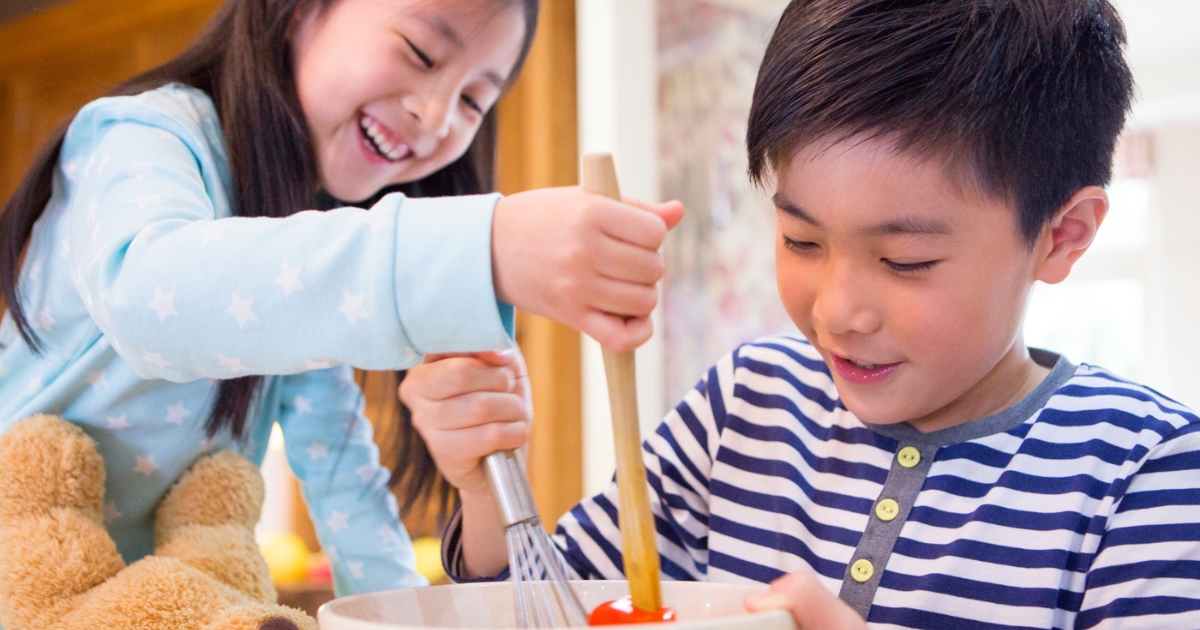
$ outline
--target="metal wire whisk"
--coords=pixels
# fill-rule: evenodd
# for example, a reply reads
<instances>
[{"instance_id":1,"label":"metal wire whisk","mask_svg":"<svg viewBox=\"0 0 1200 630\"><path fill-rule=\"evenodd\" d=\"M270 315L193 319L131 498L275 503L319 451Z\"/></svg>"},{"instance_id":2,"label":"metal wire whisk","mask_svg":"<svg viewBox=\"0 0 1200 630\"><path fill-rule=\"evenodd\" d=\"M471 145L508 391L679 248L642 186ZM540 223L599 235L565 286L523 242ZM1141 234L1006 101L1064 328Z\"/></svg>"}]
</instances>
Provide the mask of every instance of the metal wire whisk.
<instances>
[{"instance_id":1,"label":"metal wire whisk","mask_svg":"<svg viewBox=\"0 0 1200 630\"><path fill-rule=\"evenodd\" d=\"M570 586L548 535L542 526L533 500L523 455L518 451L499 451L487 457L485 463L493 496L503 524L508 546L509 564L514 590L517 621L521 627L542 627L587 626L587 616L577 596Z\"/></svg>"}]
</instances>

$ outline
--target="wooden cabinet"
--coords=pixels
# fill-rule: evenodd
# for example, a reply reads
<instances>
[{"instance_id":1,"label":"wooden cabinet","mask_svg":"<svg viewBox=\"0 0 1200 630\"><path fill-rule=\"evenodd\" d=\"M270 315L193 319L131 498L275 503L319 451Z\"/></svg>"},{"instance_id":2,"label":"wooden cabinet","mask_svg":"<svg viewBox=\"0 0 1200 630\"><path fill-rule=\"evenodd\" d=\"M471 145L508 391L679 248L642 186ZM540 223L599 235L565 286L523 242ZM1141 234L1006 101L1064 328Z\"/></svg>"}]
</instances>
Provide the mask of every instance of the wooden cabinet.
<instances>
[{"instance_id":1,"label":"wooden cabinet","mask_svg":"<svg viewBox=\"0 0 1200 630\"><path fill-rule=\"evenodd\" d=\"M220 5L220 0L75 0L0 26L0 135L0 197L7 199L24 175L32 159L55 128L87 102L108 92L114 85L166 61L184 49Z\"/></svg>"}]
</instances>

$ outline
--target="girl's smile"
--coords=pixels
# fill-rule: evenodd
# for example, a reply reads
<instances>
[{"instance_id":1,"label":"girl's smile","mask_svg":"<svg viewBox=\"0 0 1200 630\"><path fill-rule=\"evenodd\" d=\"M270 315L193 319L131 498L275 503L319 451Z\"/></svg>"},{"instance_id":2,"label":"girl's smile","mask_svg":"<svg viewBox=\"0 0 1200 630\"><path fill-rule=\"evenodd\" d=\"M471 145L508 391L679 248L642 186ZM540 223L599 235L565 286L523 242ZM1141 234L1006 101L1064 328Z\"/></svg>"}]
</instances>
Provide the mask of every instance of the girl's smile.
<instances>
[{"instance_id":1,"label":"girl's smile","mask_svg":"<svg viewBox=\"0 0 1200 630\"><path fill-rule=\"evenodd\" d=\"M368 154L368 158L381 160L385 163L395 163L414 154L409 145L392 130L368 114L362 113L359 119L359 129L362 135L362 143Z\"/></svg>"}]
</instances>

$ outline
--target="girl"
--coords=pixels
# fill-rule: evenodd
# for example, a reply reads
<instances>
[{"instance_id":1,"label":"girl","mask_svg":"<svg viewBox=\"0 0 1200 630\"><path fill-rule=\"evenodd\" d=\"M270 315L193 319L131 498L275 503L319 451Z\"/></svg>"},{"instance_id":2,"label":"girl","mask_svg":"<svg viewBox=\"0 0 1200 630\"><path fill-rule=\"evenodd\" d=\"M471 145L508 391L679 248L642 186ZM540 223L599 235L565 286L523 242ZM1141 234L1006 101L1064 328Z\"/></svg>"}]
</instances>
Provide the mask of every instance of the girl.
<instances>
[{"instance_id":1,"label":"girl","mask_svg":"<svg viewBox=\"0 0 1200 630\"><path fill-rule=\"evenodd\" d=\"M273 424L279 424L323 546L333 561L336 588L340 594L422 583L375 448L351 368L402 369L427 352L496 350L510 345L512 304L563 321L615 346L631 347L646 338L662 263L656 252L680 207L634 208L566 188L500 198L490 191L495 131L493 106L519 70L534 35L538 0L228 0L200 39L175 60L116 89L114 96L91 103L49 144L0 217L0 284L8 308L0 333L0 430L37 412L54 412L82 425L98 442L107 466L105 520L128 562L152 552L152 510L165 491L196 458L214 449L233 448L260 462ZM341 200L364 200L362 207L335 208Z\"/></svg>"}]
</instances>

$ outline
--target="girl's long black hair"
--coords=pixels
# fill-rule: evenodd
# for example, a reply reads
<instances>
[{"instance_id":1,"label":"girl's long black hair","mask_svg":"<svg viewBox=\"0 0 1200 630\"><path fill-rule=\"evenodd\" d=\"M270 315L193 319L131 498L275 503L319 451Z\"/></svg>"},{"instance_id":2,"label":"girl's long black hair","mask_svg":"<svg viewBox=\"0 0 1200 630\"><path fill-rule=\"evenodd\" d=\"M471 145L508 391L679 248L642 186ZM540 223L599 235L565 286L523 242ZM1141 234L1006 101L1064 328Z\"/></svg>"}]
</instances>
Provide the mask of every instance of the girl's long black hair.
<instances>
[{"instance_id":1,"label":"girl's long black hair","mask_svg":"<svg viewBox=\"0 0 1200 630\"><path fill-rule=\"evenodd\" d=\"M178 57L116 87L109 96L135 95L176 82L198 88L210 96L217 110L229 155L238 216L284 217L309 208L328 209L342 204L321 191L314 151L295 87L289 38L295 17L312 8L326 8L338 0L226 0L195 42ZM23 251L35 224L51 198L53 177L61 152L69 120L56 130L0 214L0 296L24 341L37 353L44 349L22 307L18 279ZM497 123L494 109L489 112L468 151L454 163L419 181L393 187L379 193L397 192L426 197L474 194L493 191ZM431 496L441 482L424 444L401 405L397 455L392 478L408 508ZM262 386L263 376L248 376L221 381L206 429L210 436L227 427L238 438L244 434L248 414ZM537 23L540 0L485 0L523 5L526 27L523 48L511 77L516 78L531 46Z\"/></svg>"}]
</instances>

